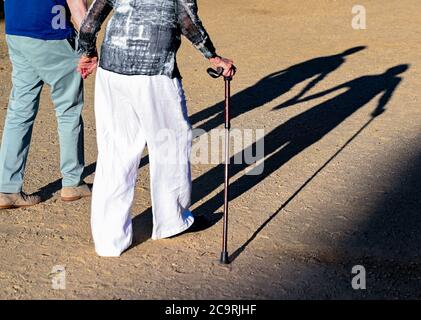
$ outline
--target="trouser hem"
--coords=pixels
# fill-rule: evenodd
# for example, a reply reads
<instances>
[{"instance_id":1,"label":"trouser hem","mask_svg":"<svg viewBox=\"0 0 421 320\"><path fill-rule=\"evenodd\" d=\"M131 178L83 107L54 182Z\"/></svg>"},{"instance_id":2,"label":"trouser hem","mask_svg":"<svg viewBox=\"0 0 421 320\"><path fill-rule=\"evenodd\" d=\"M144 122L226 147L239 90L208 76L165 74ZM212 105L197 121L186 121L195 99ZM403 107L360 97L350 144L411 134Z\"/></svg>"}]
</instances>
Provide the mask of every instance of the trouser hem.
<instances>
[{"instance_id":1,"label":"trouser hem","mask_svg":"<svg viewBox=\"0 0 421 320\"><path fill-rule=\"evenodd\" d=\"M66 183L62 182L62 187L77 187L81 185L82 181L82 179L81 179L76 183Z\"/></svg>"},{"instance_id":2,"label":"trouser hem","mask_svg":"<svg viewBox=\"0 0 421 320\"><path fill-rule=\"evenodd\" d=\"M180 226L176 228L172 228L167 230L156 233L152 236L152 240L157 240L171 237L183 232L184 231L190 228L194 222L194 218L190 213L190 216L186 218L186 221Z\"/></svg>"},{"instance_id":3,"label":"trouser hem","mask_svg":"<svg viewBox=\"0 0 421 320\"><path fill-rule=\"evenodd\" d=\"M22 187L17 188L15 187L6 187L0 186L0 193L20 193L22 191Z\"/></svg>"},{"instance_id":4,"label":"trouser hem","mask_svg":"<svg viewBox=\"0 0 421 320\"><path fill-rule=\"evenodd\" d=\"M125 248L121 250L113 249L106 249L102 247L96 245L95 248L95 250L98 256L103 257L120 257L122 253L124 253L132 244L132 238L129 243Z\"/></svg>"}]
</instances>

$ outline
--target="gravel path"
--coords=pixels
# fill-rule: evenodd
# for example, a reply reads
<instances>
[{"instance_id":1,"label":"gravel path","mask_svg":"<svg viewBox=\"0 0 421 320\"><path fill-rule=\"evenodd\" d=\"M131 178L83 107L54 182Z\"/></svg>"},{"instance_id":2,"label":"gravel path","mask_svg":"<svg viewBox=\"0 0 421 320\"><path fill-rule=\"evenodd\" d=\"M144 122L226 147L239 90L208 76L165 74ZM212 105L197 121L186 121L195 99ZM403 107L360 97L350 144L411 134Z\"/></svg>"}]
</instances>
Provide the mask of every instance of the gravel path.
<instances>
[{"instance_id":1,"label":"gravel path","mask_svg":"<svg viewBox=\"0 0 421 320\"><path fill-rule=\"evenodd\" d=\"M351 26L353 1L267 0L255 1L233 0L200 0L199 5L202 18L220 53L235 59L239 72L233 84L234 128L265 130L265 168L262 175L250 176L240 166L233 176L229 246L236 259L229 267L218 264L222 220L206 230L187 233L172 239L152 241L148 167L146 162L140 169L133 212L136 233L135 246L117 259L98 258L94 253L89 224L89 200L63 204L58 197L60 182L58 143L54 113L48 89L44 90L41 107L36 123L26 175L25 191L40 192L49 199L38 206L25 209L0 211L0 299L43 298L170 299L235 298L248 299L371 298L421 298L420 282L421 272L421 109L419 97L421 12L419 0L361 1L367 10L367 30L354 30ZM221 126L223 85L204 74L208 65L186 41L179 56L193 126L210 130ZM193 166L194 189L193 196L195 213L205 213L219 219L222 208L220 193L223 187L221 166L198 164ZM93 109L93 77L86 84L86 180L92 183L95 166L96 151ZM0 25L0 128L2 132L10 86L10 66L4 39L4 23ZM351 288L352 268L355 264L364 266L367 273L367 290L356 291ZM50 272L55 265L65 265L66 290L53 290ZM304 89L307 100L287 103ZM343 51L363 45L347 56L341 55ZM336 90L314 97L310 96L338 86ZM384 112L373 118L373 113L379 106Z\"/></svg>"}]
</instances>

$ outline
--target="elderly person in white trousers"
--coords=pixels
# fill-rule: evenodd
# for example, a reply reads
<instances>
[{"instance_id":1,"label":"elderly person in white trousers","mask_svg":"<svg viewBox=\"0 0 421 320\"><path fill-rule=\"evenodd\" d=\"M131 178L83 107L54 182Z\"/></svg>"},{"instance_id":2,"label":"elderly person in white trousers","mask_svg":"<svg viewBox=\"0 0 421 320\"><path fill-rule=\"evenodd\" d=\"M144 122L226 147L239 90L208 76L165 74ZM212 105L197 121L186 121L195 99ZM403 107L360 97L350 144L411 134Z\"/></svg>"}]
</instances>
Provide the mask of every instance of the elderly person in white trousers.
<instances>
[{"instance_id":1,"label":"elderly person in white trousers","mask_svg":"<svg viewBox=\"0 0 421 320\"><path fill-rule=\"evenodd\" d=\"M79 69L83 77L87 77L95 68L97 62L96 37L102 23L113 10L113 15L108 23L103 44L96 78L95 109L97 128L98 158L93 191L91 224L97 255L110 257L118 256L131 245L133 235L131 217L131 209L138 168L144 146L148 146L150 166L153 219L152 239L167 238L183 232L193 224L194 218L189 210L191 193L190 153L192 136L180 74L176 62L176 54L180 46L182 33L216 67L223 67L225 76L233 76L236 70L231 60L219 57L197 14L197 0L95 0L81 26L79 42L83 55L79 64Z\"/></svg>"}]
</instances>

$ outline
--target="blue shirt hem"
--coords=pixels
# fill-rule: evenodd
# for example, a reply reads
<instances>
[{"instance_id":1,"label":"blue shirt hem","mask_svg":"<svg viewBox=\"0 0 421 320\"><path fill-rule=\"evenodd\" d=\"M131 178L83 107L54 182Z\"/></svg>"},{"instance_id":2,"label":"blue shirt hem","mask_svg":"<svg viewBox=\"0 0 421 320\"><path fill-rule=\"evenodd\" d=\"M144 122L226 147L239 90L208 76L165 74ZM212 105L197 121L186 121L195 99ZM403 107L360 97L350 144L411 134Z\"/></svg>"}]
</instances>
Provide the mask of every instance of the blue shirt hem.
<instances>
[{"instance_id":1,"label":"blue shirt hem","mask_svg":"<svg viewBox=\"0 0 421 320\"><path fill-rule=\"evenodd\" d=\"M6 30L6 35L20 36L38 39L47 41L50 40L63 40L71 38L75 36L75 31L73 30L69 30L66 32L61 33L57 34L46 35L44 34L39 34L32 32L10 30Z\"/></svg>"}]
</instances>

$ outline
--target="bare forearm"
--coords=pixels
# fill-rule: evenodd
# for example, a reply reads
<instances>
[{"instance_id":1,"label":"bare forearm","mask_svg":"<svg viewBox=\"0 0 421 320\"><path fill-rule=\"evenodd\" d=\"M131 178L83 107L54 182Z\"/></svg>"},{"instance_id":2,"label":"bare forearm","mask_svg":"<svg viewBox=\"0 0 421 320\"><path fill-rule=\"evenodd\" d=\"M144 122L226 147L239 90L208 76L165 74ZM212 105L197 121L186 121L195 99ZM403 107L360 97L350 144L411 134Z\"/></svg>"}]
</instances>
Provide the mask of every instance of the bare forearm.
<instances>
[{"instance_id":1,"label":"bare forearm","mask_svg":"<svg viewBox=\"0 0 421 320\"><path fill-rule=\"evenodd\" d=\"M67 0L67 3L71 12L72 19L75 27L79 32L83 18L84 18L87 11L87 0Z\"/></svg>"}]
</instances>

